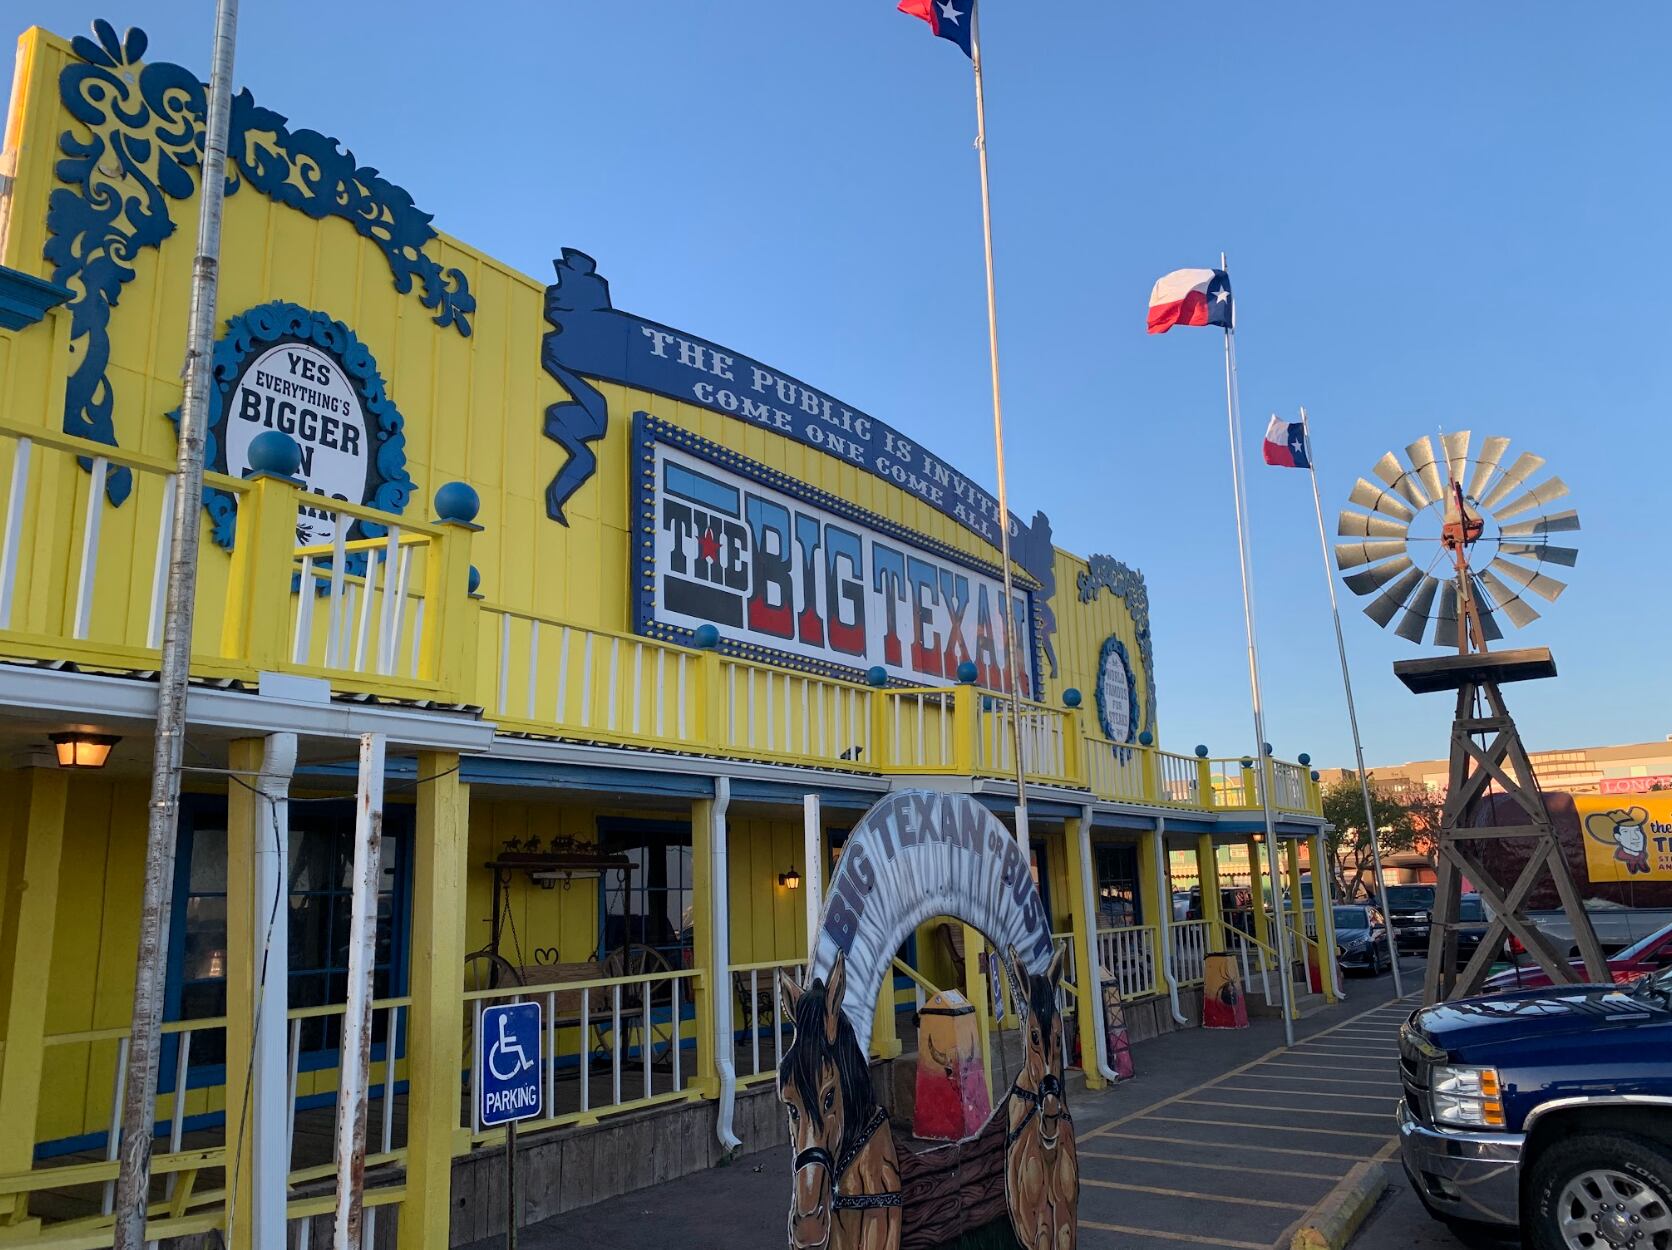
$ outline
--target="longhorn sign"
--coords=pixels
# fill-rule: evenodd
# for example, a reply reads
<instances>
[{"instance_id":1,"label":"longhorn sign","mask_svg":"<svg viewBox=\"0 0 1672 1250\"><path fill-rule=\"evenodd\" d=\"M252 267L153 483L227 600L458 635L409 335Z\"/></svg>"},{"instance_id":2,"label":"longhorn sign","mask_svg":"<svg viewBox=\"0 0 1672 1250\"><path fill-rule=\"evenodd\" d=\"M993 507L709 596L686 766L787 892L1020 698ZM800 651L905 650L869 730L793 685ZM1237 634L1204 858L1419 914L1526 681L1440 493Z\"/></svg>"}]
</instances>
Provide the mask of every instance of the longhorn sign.
<instances>
[{"instance_id":1,"label":"longhorn sign","mask_svg":"<svg viewBox=\"0 0 1672 1250\"><path fill-rule=\"evenodd\" d=\"M1568 584L1548 571L1550 566L1573 567L1578 549L1551 541L1552 536L1580 529L1577 511L1549 509L1570 490L1559 476L1536 481L1545 466L1544 458L1526 451L1509 460L1509 438L1486 436L1472 459L1470 431L1440 434L1438 451L1427 435L1406 446L1404 459L1389 451L1371 468L1375 481L1359 477L1339 518L1335 558L1348 590L1370 599L1363 611L1377 624L1416 644L1454 645L1459 637L1459 588L1465 576L1484 642L1503 638L1503 618L1521 628L1540 617L1528 596L1554 603ZM1461 548L1458 577L1435 576L1430 570ZM1484 560L1472 550L1478 546L1491 551ZM1418 520L1427 520L1433 531L1425 534Z\"/></svg>"}]
</instances>

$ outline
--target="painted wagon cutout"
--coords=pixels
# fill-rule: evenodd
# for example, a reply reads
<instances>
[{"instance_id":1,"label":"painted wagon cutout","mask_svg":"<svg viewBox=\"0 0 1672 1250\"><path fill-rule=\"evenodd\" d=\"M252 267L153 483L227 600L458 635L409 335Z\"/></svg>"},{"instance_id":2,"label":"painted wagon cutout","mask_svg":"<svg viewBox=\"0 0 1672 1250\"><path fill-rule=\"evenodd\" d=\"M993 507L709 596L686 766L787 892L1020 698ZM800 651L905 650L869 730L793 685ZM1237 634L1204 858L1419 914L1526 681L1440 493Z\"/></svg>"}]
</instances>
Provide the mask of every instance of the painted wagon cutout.
<instances>
[{"instance_id":1,"label":"painted wagon cutout","mask_svg":"<svg viewBox=\"0 0 1672 1250\"><path fill-rule=\"evenodd\" d=\"M1057 1005L1064 952L1054 949L1042 900L1018 842L988 810L966 796L902 790L875 805L851 832L826 897L807 983L785 982L786 1007L795 1027L777 1074L793 1152L787 1240L797 1250L930 1250L978 1233L982 1245L1004 1245L1004 1228L1024 1250L1072 1250L1077 1241L1078 1155L1063 1085L1064 1025ZM918 924L944 915L975 927L1007 962L1024 1016L1025 1059L1014 1081L977 1133L964 1140L914 1151L909 1138L896 1132L874 1092L867 1058L875 1004L896 952Z\"/></svg>"}]
</instances>

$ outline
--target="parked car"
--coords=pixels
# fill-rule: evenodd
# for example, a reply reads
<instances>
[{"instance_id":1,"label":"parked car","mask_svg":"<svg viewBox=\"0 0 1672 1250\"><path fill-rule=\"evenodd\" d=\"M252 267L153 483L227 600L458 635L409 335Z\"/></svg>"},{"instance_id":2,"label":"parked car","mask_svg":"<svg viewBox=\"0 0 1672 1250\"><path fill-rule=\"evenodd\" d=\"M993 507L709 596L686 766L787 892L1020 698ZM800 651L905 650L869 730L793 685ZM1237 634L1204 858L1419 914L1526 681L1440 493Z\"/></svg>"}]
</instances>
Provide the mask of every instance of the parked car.
<instances>
[{"instance_id":1,"label":"parked car","mask_svg":"<svg viewBox=\"0 0 1672 1250\"><path fill-rule=\"evenodd\" d=\"M1669 924L1623 950L1607 960L1614 983L1629 983L1641 976L1672 967L1672 924ZM1529 958L1522 956L1516 966L1490 977L1482 988L1487 993L1512 989L1545 987L1551 984L1548 974ZM1583 978L1585 970L1582 960L1574 960L1571 965Z\"/></svg>"},{"instance_id":2,"label":"parked car","mask_svg":"<svg viewBox=\"0 0 1672 1250\"><path fill-rule=\"evenodd\" d=\"M1648 908L1628 907L1608 900L1587 899L1582 903L1604 952L1615 952L1635 943L1642 935L1672 922L1672 908ZM1563 910L1528 912L1528 919L1560 950L1575 958L1579 953L1570 919Z\"/></svg>"},{"instance_id":3,"label":"parked car","mask_svg":"<svg viewBox=\"0 0 1672 1250\"><path fill-rule=\"evenodd\" d=\"M1401 951L1425 952L1427 948L1435 897L1435 886L1431 884L1389 886L1386 891L1386 912L1395 934L1396 943Z\"/></svg>"},{"instance_id":4,"label":"parked car","mask_svg":"<svg viewBox=\"0 0 1672 1250\"><path fill-rule=\"evenodd\" d=\"M1486 936L1490 919L1483 902L1478 894L1466 893L1460 897L1458 918L1459 924L1456 930L1457 941L1456 966L1459 970L1466 965ZM1494 958L1503 957L1501 950Z\"/></svg>"},{"instance_id":5,"label":"parked car","mask_svg":"<svg viewBox=\"0 0 1672 1250\"><path fill-rule=\"evenodd\" d=\"M1377 976L1391 967L1391 957L1387 946L1385 921L1377 908L1368 904L1338 904L1333 909L1333 921L1337 946L1337 960L1342 971L1367 971Z\"/></svg>"},{"instance_id":6,"label":"parked car","mask_svg":"<svg viewBox=\"0 0 1672 1250\"><path fill-rule=\"evenodd\" d=\"M1396 1112L1402 1157L1409 1180L1430 1214L1467 1236L1520 1226L1530 1250L1649 1250L1672 1243L1672 968L1623 987L1607 985L1521 991L1436 1005L1415 1012L1401 1030L1399 1049L1403 1097Z\"/></svg>"}]
</instances>

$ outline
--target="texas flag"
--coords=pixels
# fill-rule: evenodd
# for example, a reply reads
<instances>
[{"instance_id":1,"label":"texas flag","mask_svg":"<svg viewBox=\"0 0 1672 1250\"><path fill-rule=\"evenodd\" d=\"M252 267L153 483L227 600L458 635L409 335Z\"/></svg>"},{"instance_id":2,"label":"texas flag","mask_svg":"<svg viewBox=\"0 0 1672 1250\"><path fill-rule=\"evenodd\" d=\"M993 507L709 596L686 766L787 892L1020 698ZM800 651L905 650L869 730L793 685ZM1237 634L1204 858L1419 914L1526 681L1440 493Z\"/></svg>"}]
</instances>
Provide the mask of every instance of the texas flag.
<instances>
[{"instance_id":1,"label":"texas flag","mask_svg":"<svg viewBox=\"0 0 1672 1250\"><path fill-rule=\"evenodd\" d=\"M1264 436L1263 453L1265 464L1283 467L1310 468L1305 422L1285 423L1280 417L1273 415Z\"/></svg>"},{"instance_id":2,"label":"texas flag","mask_svg":"<svg viewBox=\"0 0 1672 1250\"><path fill-rule=\"evenodd\" d=\"M1231 327L1233 323L1231 290L1227 271L1214 269L1181 269L1165 275L1155 283L1150 297L1148 313L1148 332L1152 334L1164 333L1175 325Z\"/></svg>"},{"instance_id":3,"label":"texas flag","mask_svg":"<svg viewBox=\"0 0 1672 1250\"><path fill-rule=\"evenodd\" d=\"M968 56L972 56L972 28L975 0L900 0L898 10L921 19L929 24L934 34L955 43Z\"/></svg>"}]
</instances>

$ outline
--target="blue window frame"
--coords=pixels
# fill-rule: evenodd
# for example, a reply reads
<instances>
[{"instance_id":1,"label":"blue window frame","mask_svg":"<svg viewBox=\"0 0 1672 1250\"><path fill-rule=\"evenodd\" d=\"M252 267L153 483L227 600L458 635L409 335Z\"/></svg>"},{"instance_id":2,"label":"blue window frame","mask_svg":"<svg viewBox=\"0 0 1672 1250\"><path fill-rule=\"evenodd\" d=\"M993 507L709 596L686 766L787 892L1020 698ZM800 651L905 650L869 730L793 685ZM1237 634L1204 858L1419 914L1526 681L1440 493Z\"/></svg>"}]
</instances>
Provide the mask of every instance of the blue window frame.
<instances>
[{"instance_id":1,"label":"blue window frame","mask_svg":"<svg viewBox=\"0 0 1672 1250\"><path fill-rule=\"evenodd\" d=\"M289 1005L294 1008L339 1003L346 999L354 800L294 802L289 808L288 891L280 923L286 924L289 944ZM223 796L187 796L181 815L164 1018L171 1021L223 1016L226 1010L227 908L227 803ZM407 992L410 950L413 813L410 806L390 805L385 812L374 963L374 998L397 996ZM337 1067L341 1017L332 1015L302 1021L299 1066L304 1071ZM225 1081L224 1032L207 1030L192 1037L187 1088L218 1085ZM172 1036L162 1054L159 1091L172 1091L176 1058ZM373 1058L381 1062L387 1024L385 1012L373 1019ZM404 1029L396 1051L404 1054Z\"/></svg>"}]
</instances>

